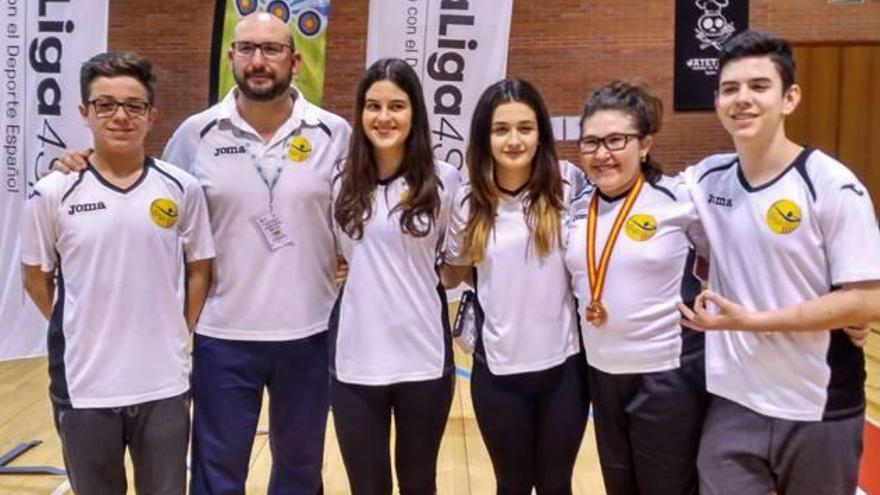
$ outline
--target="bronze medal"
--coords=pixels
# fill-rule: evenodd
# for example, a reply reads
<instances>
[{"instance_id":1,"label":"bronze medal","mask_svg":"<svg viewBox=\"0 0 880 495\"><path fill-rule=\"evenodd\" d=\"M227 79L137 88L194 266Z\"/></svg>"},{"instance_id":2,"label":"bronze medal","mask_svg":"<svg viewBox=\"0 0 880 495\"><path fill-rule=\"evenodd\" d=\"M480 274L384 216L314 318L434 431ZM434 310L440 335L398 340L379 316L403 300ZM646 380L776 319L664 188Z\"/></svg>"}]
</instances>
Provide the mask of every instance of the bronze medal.
<instances>
[{"instance_id":1,"label":"bronze medal","mask_svg":"<svg viewBox=\"0 0 880 495\"><path fill-rule=\"evenodd\" d=\"M599 327L603 326L606 323L608 316L607 310L601 302L597 301L591 301L586 309L586 319L592 326Z\"/></svg>"}]
</instances>

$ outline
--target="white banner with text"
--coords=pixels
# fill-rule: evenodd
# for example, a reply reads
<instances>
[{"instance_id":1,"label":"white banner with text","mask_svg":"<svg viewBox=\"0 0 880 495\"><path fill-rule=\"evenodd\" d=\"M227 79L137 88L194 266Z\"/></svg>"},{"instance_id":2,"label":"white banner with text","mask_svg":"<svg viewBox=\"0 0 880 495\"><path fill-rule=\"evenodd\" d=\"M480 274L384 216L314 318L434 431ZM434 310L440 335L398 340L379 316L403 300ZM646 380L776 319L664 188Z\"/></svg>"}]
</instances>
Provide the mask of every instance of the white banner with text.
<instances>
[{"instance_id":1,"label":"white banner with text","mask_svg":"<svg viewBox=\"0 0 880 495\"><path fill-rule=\"evenodd\" d=\"M90 146L91 136L78 115L77 106L80 101L79 74L81 62L106 49L108 0L0 0L0 34L2 38L3 72L0 125L3 150L3 186L0 190L0 360L45 354L45 347L47 323L27 297L22 287L19 252L19 227L21 211L33 185L47 169L49 161L67 149L79 149Z\"/></svg>"},{"instance_id":2,"label":"white banner with text","mask_svg":"<svg viewBox=\"0 0 880 495\"><path fill-rule=\"evenodd\" d=\"M491 84L505 77L513 0L370 0L367 45L367 67L380 58L395 57L406 60L415 70L422 82L431 125L435 157L461 168L463 164L472 113L482 91Z\"/></svg>"}]
</instances>

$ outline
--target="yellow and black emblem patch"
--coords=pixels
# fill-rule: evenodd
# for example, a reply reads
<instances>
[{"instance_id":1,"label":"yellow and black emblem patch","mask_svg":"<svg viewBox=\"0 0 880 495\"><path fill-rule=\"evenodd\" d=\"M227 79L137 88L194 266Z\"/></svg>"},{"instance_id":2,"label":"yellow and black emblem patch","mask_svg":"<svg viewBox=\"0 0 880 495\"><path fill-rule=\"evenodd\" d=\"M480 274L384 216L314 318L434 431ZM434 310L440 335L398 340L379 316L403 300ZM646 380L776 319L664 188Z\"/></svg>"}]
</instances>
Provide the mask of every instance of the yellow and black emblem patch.
<instances>
[{"instance_id":1,"label":"yellow and black emblem patch","mask_svg":"<svg viewBox=\"0 0 880 495\"><path fill-rule=\"evenodd\" d=\"M166 198L160 198L152 201L150 208L150 215L155 224L163 228L170 228L176 224L178 216L178 207L176 203L170 199Z\"/></svg>"},{"instance_id":2,"label":"yellow and black emblem patch","mask_svg":"<svg viewBox=\"0 0 880 495\"><path fill-rule=\"evenodd\" d=\"M777 234L789 234L798 228L801 222L802 213L800 208L794 201L783 199L775 202L771 205L766 214L766 222L770 230Z\"/></svg>"},{"instance_id":3,"label":"yellow and black emblem patch","mask_svg":"<svg viewBox=\"0 0 880 495\"><path fill-rule=\"evenodd\" d=\"M657 224L656 220L653 216L646 214L635 214L630 216L625 225L625 234L631 239L639 242L648 240L657 232Z\"/></svg>"},{"instance_id":4,"label":"yellow and black emblem patch","mask_svg":"<svg viewBox=\"0 0 880 495\"><path fill-rule=\"evenodd\" d=\"M298 162L302 162L309 158L312 151L312 147L311 144L306 137L300 135L293 137L289 145L288 153L288 157L291 161Z\"/></svg>"}]
</instances>

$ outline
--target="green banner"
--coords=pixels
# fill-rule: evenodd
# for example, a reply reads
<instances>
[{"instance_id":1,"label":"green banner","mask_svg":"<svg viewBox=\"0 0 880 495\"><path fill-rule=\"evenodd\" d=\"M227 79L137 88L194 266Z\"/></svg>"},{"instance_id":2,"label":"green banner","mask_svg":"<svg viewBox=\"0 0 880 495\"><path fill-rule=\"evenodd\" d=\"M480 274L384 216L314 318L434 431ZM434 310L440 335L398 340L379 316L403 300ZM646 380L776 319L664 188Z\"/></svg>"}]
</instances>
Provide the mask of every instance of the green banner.
<instances>
[{"instance_id":1,"label":"green banner","mask_svg":"<svg viewBox=\"0 0 880 495\"><path fill-rule=\"evenodd\" d=\"M298 75L294 79L294 84L309 102L320 105L322 100L325 65L326 36L331 0L218 0L215 16L212 57L211 101L215 102L226 94L235 84L227 55L227 51L232 39L234 26L241 17L259 11L268 11L287 23L293 35L296 48L302 59Z\"/></svg>"}]
</instances>

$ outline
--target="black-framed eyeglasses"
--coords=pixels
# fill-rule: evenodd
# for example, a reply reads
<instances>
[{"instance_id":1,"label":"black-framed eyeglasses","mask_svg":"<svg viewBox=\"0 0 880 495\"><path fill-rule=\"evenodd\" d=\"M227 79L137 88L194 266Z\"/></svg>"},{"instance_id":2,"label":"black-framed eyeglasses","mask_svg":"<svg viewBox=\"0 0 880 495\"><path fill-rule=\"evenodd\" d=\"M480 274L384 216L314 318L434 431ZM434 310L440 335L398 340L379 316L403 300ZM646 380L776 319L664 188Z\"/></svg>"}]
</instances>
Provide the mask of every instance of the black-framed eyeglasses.
<instances>
[{"instance_id":1,"label":"black-framed eyeglasses","mask_svg":"<svg viewBox=\"0 0 880 495\"><path fill-rule=\"evenodd\" d=\"M291 49L291 45L277 42L271 42L257 43L245 41L231 42L234 55L244 58L250 58L254 56L258 49L262 54L264 58L271 59L278 59L284 56L286 50Z\"/></svg>"},{"instance_id":2,"label":"black-framed eyeglasses","mask_svg":"<svg viewBox=\"0 0 880 495\"><path fill-rule=\"evenodd\" d=\"M632 133L614 133L601 138L594 136L584 136L578 141L579 149L582 154L593 154L598 152L600 145L604 146L607 151L619 151L624 149L632 139L638 139L642 137L640 134Z\"/></svg>"},{"instance_id":3,"label":"black-framed eyeglasses","mask_svg":"<svg viewBox=\"0 0 880 495\"><path fill-rule=\"evenodd\" d=\"M114 115L119 107L122 107L124 112L131 118L146 116L151 106L149 102L138 100L132 100L121 102L107 98L97 98L87 102L93 107L96 116L101 117L109 117Z\"/></svg>"}]
</instances>

